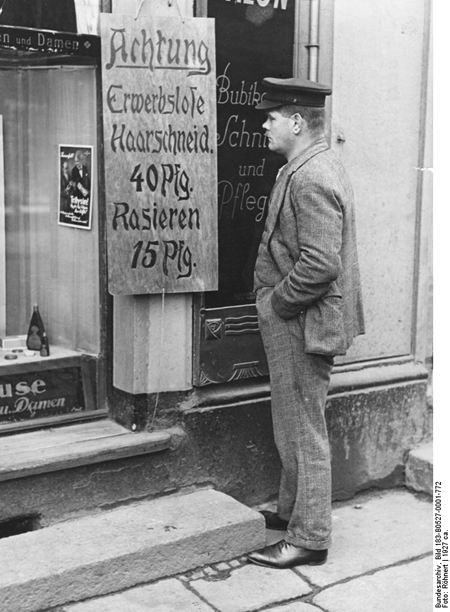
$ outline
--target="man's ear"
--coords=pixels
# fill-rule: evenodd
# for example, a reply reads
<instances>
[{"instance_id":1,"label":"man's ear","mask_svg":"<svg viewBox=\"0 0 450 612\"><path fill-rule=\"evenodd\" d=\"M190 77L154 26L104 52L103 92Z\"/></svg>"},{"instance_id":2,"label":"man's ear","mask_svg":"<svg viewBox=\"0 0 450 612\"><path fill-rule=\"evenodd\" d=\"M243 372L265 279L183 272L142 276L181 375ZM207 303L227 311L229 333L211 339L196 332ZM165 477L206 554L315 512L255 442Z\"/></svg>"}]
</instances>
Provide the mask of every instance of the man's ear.
<instances>
[{"instance_id":1,"label":"man's ear","mask_svg":"<svg viewBox=\"0 0 450 612\"><path fill-rule=\"evenodd\" d=\"M300 113L295 113L292 117L294 123L293 124L293 130L294 134L298 134L302 131L303 127L304 121Z\"/></svg>"}]
</instances>

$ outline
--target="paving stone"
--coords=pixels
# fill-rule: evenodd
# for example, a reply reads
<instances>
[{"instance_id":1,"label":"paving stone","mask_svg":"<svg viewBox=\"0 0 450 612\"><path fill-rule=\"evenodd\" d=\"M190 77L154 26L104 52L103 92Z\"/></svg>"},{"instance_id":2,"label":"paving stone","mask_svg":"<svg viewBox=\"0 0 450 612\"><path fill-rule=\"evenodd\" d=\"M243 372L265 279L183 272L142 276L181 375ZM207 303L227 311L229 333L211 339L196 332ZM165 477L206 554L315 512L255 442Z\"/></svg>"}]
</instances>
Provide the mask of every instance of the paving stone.
<instances>
[{"instance_id":1,"label":"paving stone","mask_svg":"<svg viewBox=\"0 0 450 612\"><path fill-rule=\"evenodd\" d=\"M270 608L270 612L323 612L319 608L313 605L301 602L295 602L273 608Z\"/></svg>"},{"instance_id":2,"label":"paving stone","mask_svg":"<svg viewBox=\"0 0 450 612\"><path fill-rule=\"evenodd\" d=\"M246 565L232 572L228 578L220 582L211 582L200 580L190 584L191 588L201 595L205 600L221 612L250 612L271 604L280 603L309 594L311 590L306 582L289 570L284 571L266 568L253 565Z\"/></svg>"},{"instance_id":3,"label":"paving stone","mask_svg":"<svg viewBox=\"0 0 450 612\"><path fill-rule=\"evenodd\" d=\"M196 571L191 575L191 579L193 580L196 580L204 577L203 569L202 571L201 569Z\"/></svg>"},{"instance_id":4,"label":"paving stone","mask_svg":"<svg viewBox=\"0 0 450 612\"><path fill-rule=\"evenodd\" d=\"M111 595L64 607L65 612L194 612L211 612L211 607L199 599L196 595L186 588L176 579L166 579L153 584L140 587L135 587L119 594Z\"/></svg>"},{"instance_id":5,"label":"paving stone","mask_svg":"<svg viewBox=\"0 0 450 612\"><path fill-rule=\"evenodd\" d=\"M420 499L406 491L400 490L368 496L333 509L333 544L330 550L327 563L321 566L304 566L294 569L298 574L305 577L315 585L323 587L348 578L358 576L374 570L422 555L432 550L432 504L425 499ZM359 510L354 505L363 505Z\"/></svg>"},{"instance_id":6,"label":"paving stone","mask_svg":"<svg viewBox=\"0 0 450 612\"><path fill-rule=\"evenodd\" d=\"M227 563L223 562L220 563L216 565L216 569L219 571L227 571L231 568L230 567Z\"/></svg>"},{"instance_id":7,"label":"paving stone","mask_svg":"<svg viewBox=\"0 0 450 612\"><path fill-rule=\"evenodd\" d=\"M431 578L433 567L432 557L430 556L421 560L415 561L391 568L381 570L372 575L360 577L345 583L330 587L318 594L313 601L326 612L425 612L432 609L433 585ZM424 579L425 575L430 579Z\"/></svg>"}]
</instances>

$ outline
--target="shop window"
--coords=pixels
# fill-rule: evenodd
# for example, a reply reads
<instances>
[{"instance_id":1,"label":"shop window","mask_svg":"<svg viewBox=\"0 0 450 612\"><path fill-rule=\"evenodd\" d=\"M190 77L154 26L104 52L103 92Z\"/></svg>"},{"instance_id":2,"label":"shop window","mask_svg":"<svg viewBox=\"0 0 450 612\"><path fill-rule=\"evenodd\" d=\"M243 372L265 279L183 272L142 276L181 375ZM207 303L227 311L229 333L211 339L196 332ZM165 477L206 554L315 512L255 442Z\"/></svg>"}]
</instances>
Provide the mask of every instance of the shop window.
<instances>
[{"instance_id":1,"label":"shop window","mask_svg":"<svg viewBox=\"0 0 450 612\"><path fill-rule=\"evenodd\" d=\"M75 156L79 151L86 154L96 150L95 71L93 67L26 67L0 70L0 114L3 118L4 193L6 284L3 308L7 335L19 335L27 332L33 305L38 304L52 346L99 354L99 311L97 214L92 214L92 206L98 202L95 180L91 179L87 198L72 198L74 212L88 205L91 218L85 226L75 224L76 216L61 218L60 209L64 207L64 195L60 193L60 184L64 177L63 166L73 175ZM83 165L93 167L90 173L94 179L97 172L94 154Z\"/></svg>"},{"instance_id":2,"label":"shop window","mask_svg":"<svg viewBox=\"0 0 450 612\"><path fill-rule=\"evenodd\" d=\"M4 49L0 51L0 409L0 431L49 422L86 418L100 407L97 397L101 358L101 300L102 290L100 278L98 160L98 76L97 59L34 53L29 51ZM38 306L49 344L49 352L30 349L26 341L34 305ZM67 34L70 45L77 36Z\"/></svg>"}]
</instances>

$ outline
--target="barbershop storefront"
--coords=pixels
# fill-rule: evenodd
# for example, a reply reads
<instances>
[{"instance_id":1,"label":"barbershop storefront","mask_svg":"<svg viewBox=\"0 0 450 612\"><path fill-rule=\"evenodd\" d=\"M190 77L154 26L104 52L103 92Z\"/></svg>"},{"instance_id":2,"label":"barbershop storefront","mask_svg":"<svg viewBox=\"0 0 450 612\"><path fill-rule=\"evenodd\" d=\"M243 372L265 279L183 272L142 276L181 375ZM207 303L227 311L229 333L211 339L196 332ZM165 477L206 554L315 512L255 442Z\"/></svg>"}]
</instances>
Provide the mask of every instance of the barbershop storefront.
<instances>
[{"instance_id":1,"label":"barbershop storefront","mask_svg":"<svg viewBox=\"0 0 450 612\"><path fill-rule=\"evenodd\" d=\"M369 486L401 485L404 453L432 435L427 385L431 363L431 186L420 168L431 167L430 7L428 0L398 0L370 5L339 0L207 0L189 1L79 0L36 2L4 0L0 16L0 438L17 439L29 432L113 422L138 436L144 432L169 431L172 442L166 453L140 456L139 476L118 485L122 498L165 492L206 482L248 504L272 496L277 490L278 468L270 421L270 384L254 306L253 267L266 216L270 190L283 160L267 149L260 115L253 109L261 96L261 78L299 75L333 86L327 109L327 138L347 168L356 195L358 240L368 331L335 366L327 410L333 457L335 498L344 497ZM33 306L37 305L48 344L29 345ZM63 511L82 510L97 502L93 491L90 496ZM134 457L119 460L136 476ZM103 494L112 503L113 492Z\"/></svg>"}]
</instances>

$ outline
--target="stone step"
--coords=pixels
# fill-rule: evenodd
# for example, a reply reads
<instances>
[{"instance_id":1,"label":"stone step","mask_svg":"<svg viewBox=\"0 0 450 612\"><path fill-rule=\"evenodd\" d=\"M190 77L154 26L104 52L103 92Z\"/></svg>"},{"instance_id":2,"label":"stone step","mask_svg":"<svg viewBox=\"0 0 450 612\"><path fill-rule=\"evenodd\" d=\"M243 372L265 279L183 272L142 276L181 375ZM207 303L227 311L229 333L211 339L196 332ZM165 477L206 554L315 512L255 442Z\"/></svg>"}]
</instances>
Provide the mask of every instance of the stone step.
<instances>
[{"instance_id":1,"label":"stone step","mask_svg":"<svg viewBox=\"0 0 450 612\"><path fill-rule=\"evenodd\" d=\"M1 609L10 612L38 612L56 606L118 591L140 584L181 573L201 566L227 560L263 546L265 542L264 520L260 514L222 493L209 489L181 495L175 495L61 523L43 529L0 539L0 595Z\"/></svg>"},{"instance_id":2,"label":"stone step","mask_svg":"<svg viewBox=\"0 0 450 612\"><path fill-rule=\"evenodd\" d=\"M433 496L433 444L431 442L410 451L406 462L405 471L405 478L406 486L411 489L418 492L423 492Z\"/></svg>"}]
</instances>

